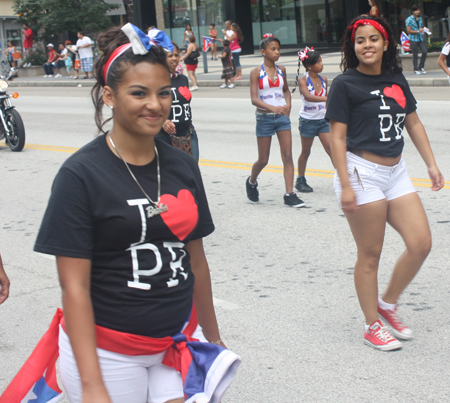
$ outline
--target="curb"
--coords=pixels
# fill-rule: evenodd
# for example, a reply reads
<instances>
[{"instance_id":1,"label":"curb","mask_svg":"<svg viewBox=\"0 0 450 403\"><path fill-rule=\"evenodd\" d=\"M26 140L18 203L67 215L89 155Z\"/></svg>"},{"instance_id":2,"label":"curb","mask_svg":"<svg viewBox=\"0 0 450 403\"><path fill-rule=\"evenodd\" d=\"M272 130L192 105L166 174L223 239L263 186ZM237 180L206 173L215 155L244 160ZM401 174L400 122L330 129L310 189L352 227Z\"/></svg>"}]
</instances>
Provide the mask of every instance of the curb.
<instances>
[{"instance_id":1,"label":"curb","mask_svg":"<svg viewBox=\"0 0 450 403\"><path fill-rule=\"evenodd\" d=\"M78 81L74 82L70 81L14 81L9 83L9 86L13 88L18 87L78 87L80 84L83 87L92 88L96 82L92 80L87 81ZM411 87L449 87L449 81L445 78L409 78L407 81ZM198 80L198 87L218 87L223 84L223 80ZM250 87L250 80L245 79L235 82L235 87ZM289 87L292 88L295 84L295 80L288 80ZM328 78L329 85L331 85L333 80Z\"/></svg>"}]
</instances>

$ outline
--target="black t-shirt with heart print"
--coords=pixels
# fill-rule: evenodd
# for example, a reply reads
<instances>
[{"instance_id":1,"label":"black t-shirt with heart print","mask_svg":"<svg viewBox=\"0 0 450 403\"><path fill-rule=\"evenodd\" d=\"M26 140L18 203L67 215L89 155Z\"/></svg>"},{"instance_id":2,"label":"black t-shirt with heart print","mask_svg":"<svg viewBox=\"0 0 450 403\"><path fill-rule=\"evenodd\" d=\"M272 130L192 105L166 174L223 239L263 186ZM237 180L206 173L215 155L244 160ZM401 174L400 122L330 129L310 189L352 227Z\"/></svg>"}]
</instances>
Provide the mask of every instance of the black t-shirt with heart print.
<instances>
[{"instance_id":1,"label":"black t-shirt with heart print","mask_svg":"<svg viewBox=\"0 0 450 403\"><path fill-rule=\"evenodd\" d=\"M172 105L168 119L170 120L175 124L177 136L183 136L187 134L192 124L192 118L190 102L192 97L191 92L189 89L189 85L188 78L182 74L175 77L173 75L171 79ZM167 134L163 129L160 134Z\"/></svg>"},{"instance_id":2,"label":"black t-shirt with heart print","mask_svg":"<svg viewBox=\"0 0 450 403\"><path fill-rule=\"evenodd\" d=\"M406 116L416 110L416 101L403 74L388 72L377 75L366 75L355 69L350 69L333 80L328 97L326 119L347 124L347 147L348 151L357 150L365 150L386 157L397 157L402 153L404 142L402 133Z\"/></svg>"},{"instance_id":3,"label":"black t-shirt with heart print","mask_svg":"<svg viewBox=\"0 0 450 403\"><path fill-rule=\"evenodd\" d=\"M214 229L198 165L191 156L156 139L161 171L161 202L168 206L168 211L148 219L146 208L150 204L131 176L123 162L109 149L104 135L97 138L72 155L62 166L54 181L49 201L34 248L37 252L91 260L91 294L96 324L113 330L152 337L163 337L172 335L180 331L191 310L194 280L190 265L190 257L185 247L190 241L210 235ZM150 164L143 166L129 165L137 179L152 200L157 200L157 166L155 157Z\"/></svg>"}]
</instances>

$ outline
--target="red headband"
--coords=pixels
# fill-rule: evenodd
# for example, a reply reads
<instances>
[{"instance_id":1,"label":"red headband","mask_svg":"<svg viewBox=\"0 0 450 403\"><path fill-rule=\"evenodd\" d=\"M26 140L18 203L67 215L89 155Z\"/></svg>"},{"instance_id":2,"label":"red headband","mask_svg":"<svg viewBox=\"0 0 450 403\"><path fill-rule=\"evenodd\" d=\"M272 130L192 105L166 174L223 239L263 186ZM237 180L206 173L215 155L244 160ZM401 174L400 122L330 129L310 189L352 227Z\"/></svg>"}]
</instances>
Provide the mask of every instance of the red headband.
<instances>
[{"instance_id":1,"label":"red headband","mask_svg":"<svg viewBox=\"0 0 450 403\"><path fill-rule=\"evenodd\" d=\"M132 46L130 42L126 44L122 45L115 49L103 67L103 71L102 72L105 85L107 84L107 75L110 67L113 62L121 55Z\"/></svg>"},{"instance_id":2,"label":"red headband","mask_svg":"<svg viewBox=\"0 0 450 403\"><path fill-rule=\"evenodd\" d=\"M387 32L385 28L382 25L375 21L370 19L362 19L358 20L352 25L347 29L352 30L351 41L354 42L355 34L356 30L359 26L366 25L370 25L372 26L380 32L383 36L385 40L385 41L389 41Z\"/></svg>"}]
</instances>

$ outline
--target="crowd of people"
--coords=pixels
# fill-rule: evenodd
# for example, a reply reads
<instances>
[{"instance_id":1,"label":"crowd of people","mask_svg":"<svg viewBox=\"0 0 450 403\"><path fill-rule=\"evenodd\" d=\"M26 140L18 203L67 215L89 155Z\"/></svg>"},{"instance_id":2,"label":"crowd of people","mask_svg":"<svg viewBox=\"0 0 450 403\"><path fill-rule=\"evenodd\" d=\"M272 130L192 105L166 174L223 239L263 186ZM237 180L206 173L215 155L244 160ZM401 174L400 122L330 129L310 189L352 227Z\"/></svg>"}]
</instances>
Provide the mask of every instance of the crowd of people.
<instances>
[{"instance_id":1,"label":"crowd of people","mask_svg":"<svg viewBox=\"0 0 450 403\"><path fill-rule=\"evenodd\" d=\"M35 251L55 255L62 290L64 321L59 336L61 377L70 402L184 402L187 388L175 362L166 362L165 353L180 343L196 340L228 352L221 338L213 306L210 276L202 239L215 231L197 162L199 157L197 134L193 126L187 77L178 71L180 60L194 59L197 48L194 35L187 30L182 43L188 47L182 57L179 46L156 28L148 32L149 41L137 43L136 28L128 24L121 29L113 28L97 37L102 54L94 67L96 82L92 92L100 135L69 158L57 174L35 246ZM307 193L314 190L306 183L304 173L314 138L318 137L335 167L334 187L338 202L347 220L357 247L354 275L356 291L365 320L363 339L365 344L383 351L402 348L401 340L413 339L413 332L397 315L399 297L420 269L431 248L431 236L426 214L409 176L402 156L404 127L426 165L433 192L443 188L444 179L436 164L426 132L417 114L416 101L403 74L394 36L387 21L373 13L355 18L344 32L342 74L335 78L329 92L320 53L311 48L299 51L299 67L304 66L305 74L296 80L303 102L298 118L303 150L298 161L297 191ZM266 33L259 44L264 61L250 73L251 102L256 108L256 130L258 157L246 182L248 200L259 202L258 177L268 162L272 136L277 135L283 162L285 187L284 204L298 208L306 205L294 192L294 170L290 116L291 94L286 78L286 68L277 63L280 57L280 40ZM377 274L387 223L401 235L406 247L394 266L392 277L385 292L378 296ZM228 59L231 52L238 80L239 60L239 27L231 22L224 33L222 59ZM9 281L0 262L0 304L8 297ZM113 117L104 120L103 107L110 107ZM78 46L78 51L90 47L87 39ZM93 63L85 54L85 70ZM104 131L104 123L112 122L112 130ZM146 345L145 351L137 348L136 341ZM220 397L204 401L220 402Z\"/></svg>"},{"instance_id":2,"label":"crowd of people","mask_svg":"<svg viewBox=\"0 0 450 403\"><path fill-rule=\"evenodd\" d=\"M79 71L81 70L84 74L83 79L93 78L93 43L91 39L85 35L83 31L79 31L77 34L78 39L75 46L70 40L58 44L58 50L56 50L53 43L47 43L48 55L48 60L42 65L45 73L44 78L57 78L62 77L61 68L65 68L67 73L67 78L79 79ZM57 69L57 75L54 74L54 69ZM70 74L73 68L74 75Z\"/></svg>"}]
</instances>

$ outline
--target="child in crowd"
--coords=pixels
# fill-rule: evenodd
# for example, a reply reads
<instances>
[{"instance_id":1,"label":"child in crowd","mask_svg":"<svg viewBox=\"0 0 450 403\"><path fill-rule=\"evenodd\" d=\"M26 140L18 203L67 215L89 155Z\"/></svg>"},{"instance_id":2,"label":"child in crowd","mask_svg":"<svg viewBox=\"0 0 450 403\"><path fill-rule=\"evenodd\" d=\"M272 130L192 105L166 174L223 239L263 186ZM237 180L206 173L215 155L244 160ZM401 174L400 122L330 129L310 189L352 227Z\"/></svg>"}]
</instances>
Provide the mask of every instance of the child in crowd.
<instances>
[{"instance_id":1,"label":"child in crowd","mask_svg":"<svg viewBox=\"0 0 450 403\"><path fill-rule=\"evenodd\" d=\"M247 198L253 202L259 202L259 196L257 178L260 173L267 164L269 158L272 136L277 133L280 146L284 169L284 175L286 191L284 198L285 205L298 208L306 205L293 191L294 167L292 157L292 146L291 125L289 116L291 107L291 95L288 87L285 67L275 65L280 56L280 41L271 34L265 34L260 44L260 48L264 59L261 65L251 71L250 78L251 101L256 107L256 131L258 150L258 159L252 166L251 176L247 178L246 183Z\"/></svg>"},{"instance_id":2,"label":"child in crowd","mask_svg":"<svg viewBox=\"0 0 450 403\"><path fill-rule=\"evenodd\" d=\"M222 53L219 57L221 58L223 67L223 72L221 78L225 80L225 83L220 86L221 89L229 88L231 89L235 87L234 83L233 74L233 70L231 58L231 51L229 47L230 43L228 40L223 40L223 44L224 48L223 47ZM228 84L229 79L231 83Z\"/></svg>"},{"instance_id":3,"label":"child in crowd","mask_svg":"<svg viewBox=\"0 0 450 403\"><path fill-rule=\"evenodd\" d=\"M295 187L300 192L308 193L313 192L313 188L307 184L305 177L306 164L310 154L312 145L315 137L318 136L327 154L331 157L331 141L329 125L325 118L327 95L327 78L319 75L323 70L323 63L320 53L306 47L304 50L299 52L299 62L297 74L297 81L300 89L302 102L302 107L299 113L299 128L301 139L302 150L298 160L298 176ZM300 67L301 62L306 70L304 76L298 79Z\"/></svg>"}]
</instances>

